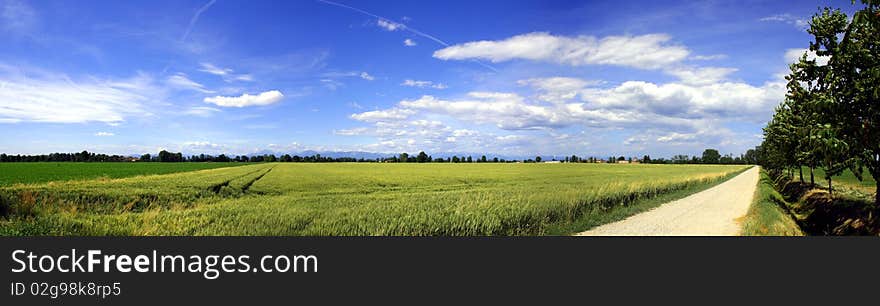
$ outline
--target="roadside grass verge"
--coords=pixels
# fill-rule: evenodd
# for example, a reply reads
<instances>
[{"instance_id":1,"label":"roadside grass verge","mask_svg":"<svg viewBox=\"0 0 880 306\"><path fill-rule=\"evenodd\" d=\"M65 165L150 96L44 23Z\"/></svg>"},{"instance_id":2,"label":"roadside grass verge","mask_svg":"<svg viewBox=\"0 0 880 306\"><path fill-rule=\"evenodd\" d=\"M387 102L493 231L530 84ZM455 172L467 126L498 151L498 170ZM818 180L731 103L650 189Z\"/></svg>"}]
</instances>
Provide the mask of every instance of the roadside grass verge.
<instances>
[{"instance_id":1,"label":"roadside grass verge","mask_svg":"<svg viewBox=\"0 0 880 306\"><path fill-rule=\"evenodd\" d=\"M774 187L774 182L766 172L762 169L760 173L760 177L753 202L747 214L743 220L741 236L803 236L804 234L793 217L787 212L788 204L784 198Z\"/></svg>"},{"instance_id":2,"label":"roadside grass verge","mask_svg":"<svg viewBox=\"0 0 880 306\"><path fill-rule=\"evenodd\" d=\"M616 205L604 210L600 211L593 210L573 220L563 221L552 224L548 226L543 234L548 235L571 235L586 231L601 225L622 220L633 215L650 210L672 201L678 200L720 184L744 172L751 168L746 168L719 177L702 179L698 181L693 181L680 185L675 188L670 188L667 192L654 194L650 196L641 198L628 202L621 202Z\"/></svg>"},{"instance_id":3,"label":"roadside grass verge","mask_svg":"<svg viewBox=\"0 0 880 306\"><path fill-rule=\"evenodd\" d=\"M821 180L817 180L816 184L800 181L797 175L793 178L782 176L773 181L769 177L765 180L771 186L775 186L781 198L774 196L774 202L789 213L805 235L835 236L850 235L880 235L880 207L876 206L873 200L874 195L865 191L867 183L858 181L851 174L839 180L836 176L833 196L827 191L827 185L823 186Z\"/></svg>"}]
</instances>

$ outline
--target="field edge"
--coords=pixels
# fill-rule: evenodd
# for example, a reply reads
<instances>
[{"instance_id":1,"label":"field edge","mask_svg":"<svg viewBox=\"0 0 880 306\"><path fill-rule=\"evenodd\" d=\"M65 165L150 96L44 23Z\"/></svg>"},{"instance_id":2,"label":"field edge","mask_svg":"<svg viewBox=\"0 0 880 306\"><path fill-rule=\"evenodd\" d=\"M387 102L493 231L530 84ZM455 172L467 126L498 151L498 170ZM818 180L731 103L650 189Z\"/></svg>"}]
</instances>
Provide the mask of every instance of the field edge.
<instances>
[{"instance_id":1,"label":"field edge","mask_svg":"<svg viewBox=\"0 0 880 306\"><path fill-rule=\"evenodd\" d=\"M574 221L566 222L553 225L548 227L544 235L557 236L566 236L575 235L602 225L623 220L629 217L655 208L667 203L681 199L716 186L733 178L752 168L754 166L741 169L712 180L695 184L689 185L684 188L661 194L652 197L640 199L622 206L617 207L611 211L601 215L586 215Z\"/></svg>"}]
</instances>

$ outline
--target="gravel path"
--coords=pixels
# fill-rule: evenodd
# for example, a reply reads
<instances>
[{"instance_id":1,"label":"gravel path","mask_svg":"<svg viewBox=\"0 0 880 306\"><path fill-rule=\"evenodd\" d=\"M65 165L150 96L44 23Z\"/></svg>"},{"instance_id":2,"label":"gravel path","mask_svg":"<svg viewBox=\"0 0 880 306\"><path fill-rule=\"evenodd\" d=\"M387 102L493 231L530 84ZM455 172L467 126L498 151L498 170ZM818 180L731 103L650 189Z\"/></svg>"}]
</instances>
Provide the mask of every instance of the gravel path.
<instances>
[{"instance_id":1,"label":"gravel path","mask_svg":"<svg viewBox=\"0 0 880 306\"><path fill-rule=\"evenodd\" d=\"M603 225L576 235L620 236L727 236L740 235L741 225L738 220L746 214L751 204L759 178L759 167L752 168L723 183L685 198L670 202L646 212L641 213L620 221Z\"/></svg>"}]
</instances>

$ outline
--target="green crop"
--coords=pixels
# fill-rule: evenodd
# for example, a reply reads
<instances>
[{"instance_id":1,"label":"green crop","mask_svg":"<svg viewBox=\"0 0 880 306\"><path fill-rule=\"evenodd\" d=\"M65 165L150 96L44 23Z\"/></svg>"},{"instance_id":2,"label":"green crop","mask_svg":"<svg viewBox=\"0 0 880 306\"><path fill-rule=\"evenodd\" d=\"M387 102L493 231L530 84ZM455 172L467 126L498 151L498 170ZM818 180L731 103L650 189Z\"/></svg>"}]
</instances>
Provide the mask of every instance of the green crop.
<instances>
[{"instance_id":1,"label":"green crop","mask_svg":"<svg viewBox=\"0 0 880 306\"><path fill-rule=\"evenodd\" d=\"M0 188L5 214L0 224L0 234L7 235L529 235L544 234L549 226L608 213L616 208L659 195L717 181L745 168L741 166L691 165L537 164L471 164L269 163L182 173L125 178L22 185Z\"/></svg>"}]
</instances>

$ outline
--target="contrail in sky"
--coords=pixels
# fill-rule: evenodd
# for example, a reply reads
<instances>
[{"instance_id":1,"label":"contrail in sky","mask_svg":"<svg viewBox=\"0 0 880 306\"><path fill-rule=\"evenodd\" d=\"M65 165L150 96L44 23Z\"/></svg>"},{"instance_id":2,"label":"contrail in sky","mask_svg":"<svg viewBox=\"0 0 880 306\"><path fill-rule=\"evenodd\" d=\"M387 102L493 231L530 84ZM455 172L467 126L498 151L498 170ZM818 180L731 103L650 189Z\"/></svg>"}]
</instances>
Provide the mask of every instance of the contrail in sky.
<instances>
[{"instance_id":1,"label":"contrail in sky","mask_svg":"<svg viewBox=\"0 0 880 306\"><path fill-rule=\"evenodd\" d=\"M449 47L451 45L434 36L410 27L405 24L394 21L388 18L383 17L361 9L344 4L326 0L316 0L319 2L343 8L350 10L385 21L390 22L409 32L435 42L445 47ZM473 60L477 63L495 72L499 72L495 68L478 60Z\"/></svg>"},{"instance_id":2,"label":"contrail in sky","mask_svg":"<svg viewBox=\"0 0 880 306\"><path fill-rule=\"evenodd\" d=\"M216 0L211 0L206 4L199 9L191 19L187 28L181 39L181 42L184 42L187 38L198 20L201 14L207 10L214 4L215 4Z\"/></svg>"}]
</instances>

